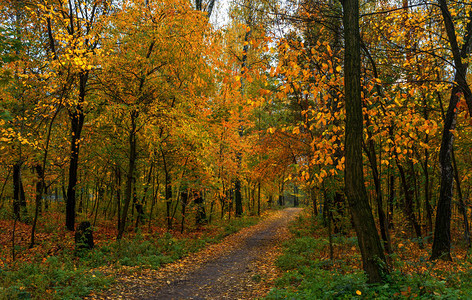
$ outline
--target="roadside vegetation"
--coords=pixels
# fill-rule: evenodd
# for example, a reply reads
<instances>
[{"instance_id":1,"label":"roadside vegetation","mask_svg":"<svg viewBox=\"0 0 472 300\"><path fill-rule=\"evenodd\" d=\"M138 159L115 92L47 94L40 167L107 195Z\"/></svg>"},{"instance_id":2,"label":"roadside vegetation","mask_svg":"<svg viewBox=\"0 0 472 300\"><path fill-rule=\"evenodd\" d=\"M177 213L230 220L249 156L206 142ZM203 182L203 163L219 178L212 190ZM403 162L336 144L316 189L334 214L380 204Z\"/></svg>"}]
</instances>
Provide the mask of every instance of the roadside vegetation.
<instances>
[{"instance_id":1,"label":"roadside vegetation","mask_svg":"<svg viewBox=\"0 0 472 300\"><path fill-rule=\"evenodd\" d=\"M332 259L330 255L330 239L322 215L314 217L305 211L290 227L292 237L284 243L283 254L277 259L277 265L283 274L278 280L275 287L265 299L468 299L472 297L472 260L464 244L458 243L454 244L454 250L455 256L453 262L430 261L428 238L424 239L422 249L419 240L406 238L400 227L394 231L392 236L395 252L388 257L390 273L382 284L368 284L366 276L361 267L361 256L357 246L357 240L352 230L345 234L335 234L331 235ZM460 235L460 231L455 227L455 234Z\"/></svg>"},{"instance_id":2,"label":"roadside vegetation","mask_svg":"<svg viewBox=\"0 0 472 300\"><path fill-rule=\"evenodd\" d=\"M109 287L114 281L115 277L122 272L134 272L138 269L148 268L156 269L165 264L177 260L210 244L219 242L225 237L236 232L245 227L256 224L261 217L243 215L241 218L229 220L218 220L213 224L205 225L188 232L168 231L157 226L152 226L134 233L130 233L128 237L121 240L115 240L111 237L116 236L116 230L111 224L101 223L94 227L95 242L96 246L91 250L76 251L73 235L58 225L59 220L52 215L44 219L45 223L39 235L38 244L33 248L28 250L27 239L31 227L24 224L17 224L17 240L26 241L15 244L16 260L12 261L11 244L11 230L5 230L13 226L6 221L0 219L0 237L3 246L0 250L0 299L79 299L88 295L91 291L98 292Z\"/></svg>"}]
</instances>

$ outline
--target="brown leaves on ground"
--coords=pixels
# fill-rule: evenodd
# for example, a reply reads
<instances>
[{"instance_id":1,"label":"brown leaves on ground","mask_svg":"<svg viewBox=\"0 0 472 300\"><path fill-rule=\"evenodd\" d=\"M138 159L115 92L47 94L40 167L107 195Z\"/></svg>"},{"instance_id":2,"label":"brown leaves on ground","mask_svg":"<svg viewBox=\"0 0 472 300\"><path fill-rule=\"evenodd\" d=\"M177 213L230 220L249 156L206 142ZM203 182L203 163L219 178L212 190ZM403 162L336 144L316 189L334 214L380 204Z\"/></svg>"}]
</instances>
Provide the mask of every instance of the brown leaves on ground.
<instances>
[{"instance_id":1,"label":"brown leaves on ground","mask_svg":"<svg viewBox=\"0 0 472 300\"><path fill-rule=\"evenodd\" d=\"M275 227L275 234L268 246L264 248L264 253L258 253L257 258L251 260L249 265L241 266L247 269L246 274L224 274L224 270L215 270L216 273L221 271L224 276L220 276L215 282L202 282L197 278L192 278L192 273L204 268L205 264L227 255L238 264L237 252L246 246L248 239L259 232L271 230L270 226L279 219L288 217L285 211L275 211L258 224L244 229L237 233L228 236L220 243L211 245L199 252L190 255L178 261L168 264L157 270L137 268L123 268L118 271L117 282L110 291L100 294L91 294L89 299L126 299L149 298L158 290L169 286L180 280L184 279L198 289L194 292L204 298L215 299L232 299L236 296L241 299L251 299L264 296L272 287L274 279L280 275L274 264L275 259L280 255L280 242L288 237L287 222L282 226ZM221 292L217 290L217 296L212 295L216 286L222 286ZM232 288L225 291L225 284L229 284Z\"/></svg>"}]
</instances>

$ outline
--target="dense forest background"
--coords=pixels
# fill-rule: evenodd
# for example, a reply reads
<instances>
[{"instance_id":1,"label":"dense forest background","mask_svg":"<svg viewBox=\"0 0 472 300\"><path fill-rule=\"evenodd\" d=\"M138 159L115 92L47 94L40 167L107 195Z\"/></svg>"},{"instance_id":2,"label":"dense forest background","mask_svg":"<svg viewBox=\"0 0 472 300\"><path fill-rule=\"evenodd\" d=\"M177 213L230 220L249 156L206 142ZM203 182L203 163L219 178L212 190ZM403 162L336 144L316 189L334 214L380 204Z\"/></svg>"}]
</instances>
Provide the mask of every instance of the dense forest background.
<instances>
[{"instance_id":1,"label":"dense forest background","mask_svg":"<svg viewBox=\"0 0 472 300\"><path fill-rule=\"evenodd\" d=\"M271 207L303 204L329 228L328 235L341 235L356 229L364 268L372 282L384 281L389 258L398 246L392 242L392 233L414 241L418 247L430 251L428 259L452 260L455 255L451 246L457 241L467 250L471 243L469 219L471 208L472 97L469 68L472 39L472 3L451 1L312 1L241 0L232 2L172 0L0 1L0 218L5 231L2 263L9 263L45 244L50 227L73 232L85 220L95 228L106 228L108 240L121 239L140 231L194 232L206 226L246 216L258 216ZM18 228L29 233L27 237L17 234Z\"/></svg>"}]
</instances>

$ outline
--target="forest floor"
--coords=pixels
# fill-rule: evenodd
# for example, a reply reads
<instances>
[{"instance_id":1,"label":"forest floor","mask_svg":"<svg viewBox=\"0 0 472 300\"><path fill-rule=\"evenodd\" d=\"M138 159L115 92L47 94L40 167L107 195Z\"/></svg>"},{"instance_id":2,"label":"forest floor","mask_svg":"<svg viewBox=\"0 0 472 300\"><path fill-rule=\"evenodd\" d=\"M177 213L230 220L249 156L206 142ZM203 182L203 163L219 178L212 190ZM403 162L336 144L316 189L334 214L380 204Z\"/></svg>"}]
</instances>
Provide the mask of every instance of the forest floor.
<instances>
[{"instance_id":1,"label":"forest floor","mask_svg":"<svg viewBox=\"0 0 472 300\"><path fill-rule=\"evenodd\" d=\"M210 246L181 260L168 264L157 270L133 268L121 270L116 276L116 283L108 290L99 294L91 294L89 299L253 299L266 295L273 285L274 280L281 274L274 264L275 260L281 253L281 242L289 237L288 224L303 210L298 208L288 208L284 210L277 211L256 225L246 228L225 238L222 242Z\"/></svg>"}]
</instances>

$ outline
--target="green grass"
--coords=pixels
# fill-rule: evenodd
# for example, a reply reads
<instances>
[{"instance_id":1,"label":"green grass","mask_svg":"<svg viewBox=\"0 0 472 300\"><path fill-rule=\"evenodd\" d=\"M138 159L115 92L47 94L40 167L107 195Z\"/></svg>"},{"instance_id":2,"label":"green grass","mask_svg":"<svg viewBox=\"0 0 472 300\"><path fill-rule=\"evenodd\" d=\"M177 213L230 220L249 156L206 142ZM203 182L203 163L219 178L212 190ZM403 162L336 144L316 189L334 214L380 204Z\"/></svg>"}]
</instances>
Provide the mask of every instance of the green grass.
<instances>
[{"instance_id":1,"label":"green grass","mask_svg":"<svg viewBox=\"0 0 472 300\"><path fill-rule=\"evenodd\" d=\"M400 272L412 262L396 260L396 269L387 276L385 283L376 285L370 285L366 283L366 276L362 271L352 272L349 266L341 260L337 260L335 270L329 260L321 260L319 251L328 245L327 238L315 238L310 232L306 225L302 226L304 220L297 220L292 226L293 238L284 244L283 253L277 260L277 265L283 272L283 276L276 281L276 286L265 299L414 299L472 299L472 270L464 267L464 271L457 271L431 274L430 270L409 274ZM355 238L336 237L333 243L352 245L356 243ZM470 266L470 262L464 262L465 265Z\"/></svg>"},{"instance_id":2,"label":"green grass","mask_svg":"<svg viewBox=\"0 0 472 300\"><path fill-rule=\"evenodd\" d=\"M80 299L87 295L93 290L107 289L114 281L114 270L118 270L123 266L157 269L164 264L177 260L191 253L199 250L209 244L218 242L226 236L236 232L242 228L256 224L259 218L247 216L217 225L217 229L212 231L212 235L203 235L198 238L177 238L168 233L162 237L153 239L142 235L138 233L134 238L117 241L108 241L89 251L85 250L78 253L69 249L64 249L55 255L46 258L41 256L31 257L29 261L18 261L11 265L3 265L0 269L0 300L7 299ZM55 243L54 238L49 243Z\"/></svg>"}]
</instances>

